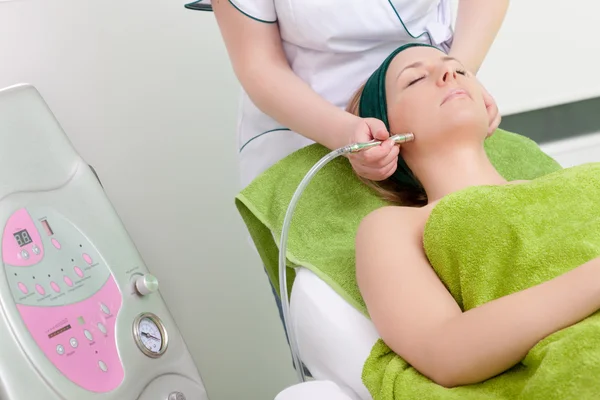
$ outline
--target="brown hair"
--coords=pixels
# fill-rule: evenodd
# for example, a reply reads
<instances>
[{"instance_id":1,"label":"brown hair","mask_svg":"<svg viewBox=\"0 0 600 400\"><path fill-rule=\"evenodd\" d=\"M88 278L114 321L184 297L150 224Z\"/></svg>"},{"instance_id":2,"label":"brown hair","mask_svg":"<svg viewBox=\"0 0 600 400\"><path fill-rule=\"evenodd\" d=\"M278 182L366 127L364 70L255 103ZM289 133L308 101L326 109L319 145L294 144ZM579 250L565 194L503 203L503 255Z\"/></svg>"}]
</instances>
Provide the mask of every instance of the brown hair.
<instances>
[{"instance_id":1,"label":"brown hair","mask_svg":"<svg viewBox=\"0 0 600 400\"><path fill-rule=\"evenodd\" d=\"M403 187L389 178L385 180L377 182L358 176L361 181L373 190L386 201L399 205L405 206L420 207L427 205L428 201L425 191L421 185L418 189L411 187ZM359 116L359 106L364 87L364 84L352 97L345 110L354 115Z\"/></svg>"}]
</instances>

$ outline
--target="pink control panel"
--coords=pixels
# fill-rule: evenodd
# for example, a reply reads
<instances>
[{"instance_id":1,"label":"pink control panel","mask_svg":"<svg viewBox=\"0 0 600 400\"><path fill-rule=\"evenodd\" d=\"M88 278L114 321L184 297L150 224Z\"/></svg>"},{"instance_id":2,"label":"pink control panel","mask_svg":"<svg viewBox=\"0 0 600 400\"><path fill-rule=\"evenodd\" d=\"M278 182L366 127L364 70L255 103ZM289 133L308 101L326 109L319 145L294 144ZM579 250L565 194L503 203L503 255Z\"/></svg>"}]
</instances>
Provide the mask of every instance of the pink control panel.
<instances>
[{"instance_id":1,"label":"pink control panel","mask_svg":"<svg viewBox=\"0 0 600 400\"><path fill-rule=\"evenodd\" d=\"M112 277L102 289L86 301L63 306L56 311L43 307L17 306L21 315L34 339L43 352L66 377L86 389L95 392L106 392L117 388L123 380L124 372L116 349L115 338L115 316L112 311L120 308L119 291Z\"/></svg>"},{"instance_id":2,"label":"pink control panel","mask_svg":"<svg viewBox=\"0 0 600 400\"><path fill-rule=\"evenodd\" d=\"M122 296L112 275L92 245L71 223L57 214L50 211L18 209L11 217L5 226L2 241L2 257L17 309L27 329L41 351L64 376L74 383L89 391L101 393L113 390L121 384L124 378L124 370L117 350L115 336L115 321L122 304Z\"/></svg>"}]
</instances>

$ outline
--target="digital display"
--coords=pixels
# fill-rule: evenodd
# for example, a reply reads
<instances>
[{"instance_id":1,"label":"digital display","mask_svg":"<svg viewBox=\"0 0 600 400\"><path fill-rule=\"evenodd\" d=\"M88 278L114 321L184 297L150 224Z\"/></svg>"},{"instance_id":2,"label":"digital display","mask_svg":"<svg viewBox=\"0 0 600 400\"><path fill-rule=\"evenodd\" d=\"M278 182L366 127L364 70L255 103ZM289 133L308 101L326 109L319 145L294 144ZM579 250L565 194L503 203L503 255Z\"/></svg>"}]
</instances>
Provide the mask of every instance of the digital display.
<instances>
[{"instance_id":1,"label":"digital display","mask_svg":"<svg viewBox=\"0 0 600 400\"><path fill-rule=\"evenodd\" d=\"M52 338L62 333L71 329L71 325L69 324L53 332L48 335L49 338Z\"/></svg>"},{"instance_id":2,"label":"digital display","mask_svg":"<svg viewBox=\"0 0 600 400\"><path fill-rule=\"evenodd\" d=\"M12 234L20 247L24 246L32 242L32 240L29 234L26 229L22 230Z\"/></svg>"}]
</instances>

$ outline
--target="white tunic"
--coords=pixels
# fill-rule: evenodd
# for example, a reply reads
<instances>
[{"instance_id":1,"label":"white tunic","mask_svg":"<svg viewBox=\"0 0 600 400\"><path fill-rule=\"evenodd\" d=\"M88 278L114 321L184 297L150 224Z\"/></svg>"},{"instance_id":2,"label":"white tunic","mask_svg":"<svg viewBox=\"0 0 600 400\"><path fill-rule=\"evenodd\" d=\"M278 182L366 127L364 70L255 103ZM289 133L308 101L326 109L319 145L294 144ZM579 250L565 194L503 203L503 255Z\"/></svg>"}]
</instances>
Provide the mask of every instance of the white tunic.
<instances>
[{"instance_id":1,"label":"white tunic","mask_svg":"<svg viewBox=\"0 0 600 400\"><path fill-rule=\"evenodd\" d=\"M265 23L278 23L286 56L293 71L325 99L341 108L345 108L351 96L390 53L400 45L410 42L431 43L448 51L453 36L452 27L451 0L229 0L238 10L249 17ZM246 93L242 93L240 105L237 132L242 186L249 184L253 179L280 160L295 151L314 142L286 128L259 110L252 102Z\"/></svg>"}]
</instances>

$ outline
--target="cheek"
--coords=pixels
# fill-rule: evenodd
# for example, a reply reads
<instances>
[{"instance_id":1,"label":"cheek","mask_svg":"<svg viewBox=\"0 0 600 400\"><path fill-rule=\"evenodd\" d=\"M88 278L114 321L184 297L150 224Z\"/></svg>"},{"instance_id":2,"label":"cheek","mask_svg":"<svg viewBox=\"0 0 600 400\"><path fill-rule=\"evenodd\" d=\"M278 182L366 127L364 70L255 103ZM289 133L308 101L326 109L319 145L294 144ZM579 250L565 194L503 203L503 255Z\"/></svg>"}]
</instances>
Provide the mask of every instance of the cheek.
<instances>
[{"instance_id":1,"label":"cheek","mask_svg":"<svg viewBox=\"0 0 600 400\"><path fill-rule=\"evenodd\" d=\"M428 132L437 130L440 121L439 108L432 106L432 102L418 97L410 99L407 98L395 104L390 110L389 118L392 134L399 133L411 132L422 135Z\"/></svg>"},{"instance_id":2,"label":"cheek","mask_svg":"<svg viewBox=\"0 0 600 400\"><path fill-rule=\"evenodd\" d=\"M448 107L443 107L442 120L445 121L444 129L448 131L460 131L477 132L486 133L489 123L489 118L483 100L478 99L474 101L470 100L459 101Z\"/></svg>"},{"instance_id":3,"label":"cheek","mask_svg":"<svg viewBox=\"0 0 600 400\"><path fill-rule=\"evenodd\" d=\"M477 106L481 107L485 109L485 102L483 94L483 92L478 84L473 84L468 88L474 99Z\"/></svg>"}]
</instances>

